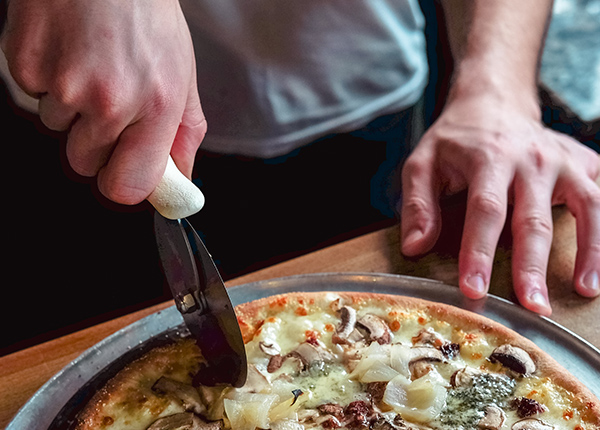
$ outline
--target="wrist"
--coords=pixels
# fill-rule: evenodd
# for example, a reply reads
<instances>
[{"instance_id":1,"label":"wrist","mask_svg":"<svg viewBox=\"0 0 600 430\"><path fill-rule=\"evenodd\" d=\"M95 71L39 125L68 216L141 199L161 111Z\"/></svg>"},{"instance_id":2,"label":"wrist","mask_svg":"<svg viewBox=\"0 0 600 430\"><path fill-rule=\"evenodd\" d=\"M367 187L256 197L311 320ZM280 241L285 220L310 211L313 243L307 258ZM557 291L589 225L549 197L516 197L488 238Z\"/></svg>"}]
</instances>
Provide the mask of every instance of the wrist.
<instances>
[{"instance_id":1,"label":"wrist","mask_svg":"<svg viewBox=\"0 0 600 430\"><path fill-rule=\"evenodd\" d=\"M537 79L533 76L528 76L524 73L509 71L497 64L486 65L481 62L474 62L466 59L461 61L454 73L448 97L448 104L467 99L483 98L495 103L500 107L514 111L535 119L539 120L541 116L541 111L537 85Z\"/></svg>"}]
</instances>

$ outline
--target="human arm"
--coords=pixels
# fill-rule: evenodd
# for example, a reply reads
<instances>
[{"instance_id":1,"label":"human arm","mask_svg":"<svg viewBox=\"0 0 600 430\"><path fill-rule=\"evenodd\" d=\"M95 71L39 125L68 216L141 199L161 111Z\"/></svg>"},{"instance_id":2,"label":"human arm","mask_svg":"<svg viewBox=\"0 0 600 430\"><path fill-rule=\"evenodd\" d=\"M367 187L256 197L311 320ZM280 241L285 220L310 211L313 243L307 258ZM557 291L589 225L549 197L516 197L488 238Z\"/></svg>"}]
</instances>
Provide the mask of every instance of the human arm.
<instances>
[{"instance_id":1,"label":"human arm","mask_svg":"<svg viewBox=\"0 0 600 430\"><path fill-rule=\"evenodd\" d=\"M407 162L403 171L403 203L402 210L403 252L408 255L422 254L433 246L442 227L438 200L440 195L468 189L467 210L459 258L459 287L470 298L480 298L487 292L497 242L506 220L508 204L514 205L511 225L513 236L513 283L517 297L525 307L545 315L550 314L546 283L546 273L552 235L551 206L565 203L577 219L578 252L574 276L575 289L584 296L598 296L598 274L600 270L600 191L593 180L600 171L597 154L569 137L547 129L541 124L537 90L539 59L552 2L515 0L498 2L476 1L447 1L443 3L455 66L451 89L442 114L425 135Z\"/></svg>"},{"instance_id":2,"label":"human arm","mask_svg":"<svg viewBox=\"0 0 600 430\"><path fill-rule=\"evenodd\" d=\"M99 190L110 199L122 204L135 204L145 199L154 189L165 169L170 153L181 171L190 177L195 153L206 131L206 126L196 87L195 61L190 35L178 2L174 0L135 0L124 2L116 0L11 0L8 6L7 21L2 37L2 48L6 55L11 73L17 82L28 94L40 98L39 109L41 120L51 129L68 131L66 154L72 169L84 176L97 176Z\"/></svg>"}]
</instances>

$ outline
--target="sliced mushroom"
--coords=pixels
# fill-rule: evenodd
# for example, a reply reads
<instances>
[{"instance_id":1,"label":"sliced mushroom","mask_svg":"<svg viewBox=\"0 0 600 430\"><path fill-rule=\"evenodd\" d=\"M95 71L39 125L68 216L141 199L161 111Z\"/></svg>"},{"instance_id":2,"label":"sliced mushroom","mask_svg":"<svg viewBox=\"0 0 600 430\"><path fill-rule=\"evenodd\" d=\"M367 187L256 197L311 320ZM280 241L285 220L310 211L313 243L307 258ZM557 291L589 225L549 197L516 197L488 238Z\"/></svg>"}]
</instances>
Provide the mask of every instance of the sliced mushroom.
<instances>
[{"instance_id":1,"label":"sliced mushroom","mask_svg":"<svg viewBox=\"0 0 600 430\"><path fill-rule=\"evenodd\" d=\"M206 422L204 421L194 414L190 412L185 412L163 417L158 419L147 428L147 430L221 430L223 427L223 422L221 421Z\"/></svg>"},{"instance_id":2,"label":"sliced mushroom","mask_svg":"<svg viewBox=\"0 0 600 430\"><path fill-rule=\"evenodd\" d=\"M339 309L339 313L341 320L340 324L337 327L335 332L332 336L332 342L335 344L346 344L353 343L349 340L350 334L354 331L356 322L356 310L348 306L344 306Z\"/></svg>"},{"instance_id":3,"label":"sliced mushroom","mask_svg":"<svg viewBox=\"0 0 600 430\"><path fill-rule=\"evenodd\" d=\"M286 356L299 358L302 362L305 368L310 366L318 362L326 362L330 361L334 358L332 354L324 348L318 345L313 344L308 342L304 342L297 347L291 352Z\"/></svg>"},{"instance_id":4,"label":"sliced mushroom","mask_svg":"<svg viewBox=\"0 0 600 430\"><path fill-rule=\"evenodd\" d=\"M163 376L156 381L152 388L155 391L172 396L180 400L185 410L191 412L202 415L206 412L206 407L201 400L199 392L192 386L170 378Z\"/></svg>"},{"instance_id":5,"label":"sliced mushroom","mask_svg":"<svg viewBox=\"0 0 600 430\"><path fill-rule=\"evenodd\" d=\"M299 355L296 355L291 353L284 356L276 355L271 357L267 366L267 370L270 374L280 370L285 373L296 373L304 369L305 365ZM282 366L284 368L282 371Z\"/></svg>"},{"instance_id":6,"label":"sliced mushroom","mask_svg":"<svg viewBox=\"0 0 600 430\"><path fill-rule=\"evenodd\" d=\"M522 375L529 375L535 372L536 368L535 364L527 352L520 348L507 344L496 347L489 358L493 362L498 362L510 369Z\"/></svg>"},{"instance_id":7,"label":"sliced mushroom","mask_svg":"<svg viewBox=\"0 0 600 430\"><path fill-rule=\"evenodd\" d=\"M411 339L414 346L430 346L437 347L441 345L445 342L441 335L436 332L430 327L421 329L418 334Z\"/></svg>"},{"instance_id":8,"label":"sliced mushroom","mask_svg":"<svg viewBox=\"0 0 600 430\"><path fill-rule=\"evenodd\" d=\"M275 356L280 354L280 348L275 344L266 344L265 342L261 341L259 343L259 347L263 353L264 353L269 356Z\"/></svg>"},{"instance_id":9,"label":"sliced mushroom","mask_svg":"<svg viewBox=\"0 0 600 430\"><path fill-rule=\"evenodd\" d=\"M451 384L453 388L462 387L467 387L472 385L474 378L482 374L480 370L468 366L454 372L450 379Z\"/></svg>"},{"instance_id":10,"label":"sliced mushroom","mask_svg":"<svg viewBox=\"0 0 600 430\"><path fill-rule=\"evenodd\" d=\"M410 359L409 364L422 360L426 360L432 362L440 362L444 360L443 354L438 350L434 348L430 347L415 347L410 349Z\"/></svg>"},{"instance_id":11,"label":"sliced mushroom","mask_svg":"<svg viewBox=\"0 0 600 430\"><path fill-rule=\"evenodd\" d=\"M408 364L408 368L411 374L413 380L417 379L427 374L434 368L433 365L434 362L441 362L444 358L442 353L438 350L432 347L416 347L410 349L411 358Z\"/></svg>"},{"instance_id":12,"label":"sliced mushroom","mask_svg":"<svg viewBox=\"0 0 600 430\"><path fill-rule=\"evenodd\" d=\"M528 418L515 422L510 429L515 430L554 430L555 427L541 420L534 418Z\"/></svg>"},{"instance_id":13,"label":"sliced mushroom","mask_svg":"<svg viewBox=\"0 0 600 430\"><path fill-rule=\"evenodd\" d=\"M386 322L381 318L375 315L371 314L366 314L357 321L357 324L368 331L369 335L369 340L376 341L380 344L389 344L392 338L392 334L390 329Z\"/></svg>"},{"instance_id":14,"label":"sliced mushroom","mask_svg":"<svg viewBox=\"0 0 600 430\"><path fill-rule=\"evenodd\" d=\"M478 427L485 430L499 430L502 426L506 418L504 411L498 407L494 405L489 405L485 411L485 415L478 423Z\"/></svg>"}]
</instances>

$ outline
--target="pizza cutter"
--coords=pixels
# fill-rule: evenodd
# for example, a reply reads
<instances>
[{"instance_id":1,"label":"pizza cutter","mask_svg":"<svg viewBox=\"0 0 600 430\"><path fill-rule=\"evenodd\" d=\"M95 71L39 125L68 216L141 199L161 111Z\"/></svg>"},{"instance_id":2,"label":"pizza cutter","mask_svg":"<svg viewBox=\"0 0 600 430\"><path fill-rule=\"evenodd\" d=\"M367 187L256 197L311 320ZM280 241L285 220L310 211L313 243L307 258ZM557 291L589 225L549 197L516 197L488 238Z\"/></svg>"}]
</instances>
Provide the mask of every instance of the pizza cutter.
<instances>
[{"instance_id":1,"label":"pizza cutter","mask_svg":"<svg viewBox=\"0 0 600 430\"><path fill-rule=\"evenodd\" d=\"M198 212L204 204L204 197L199 189L178 170L170 156L166 170L160 183L148 199L157 211L154 218L154 228L160 257L167 282L173 295L176 306L183 317L185 324L198 345L206 362L196 377L196 382L205 385L229 384L239 388L245 383L247 375L247 359L243 339L231 301L221 277L206 247L190 223L184 218Z\"/></svg>"}]
</instances>

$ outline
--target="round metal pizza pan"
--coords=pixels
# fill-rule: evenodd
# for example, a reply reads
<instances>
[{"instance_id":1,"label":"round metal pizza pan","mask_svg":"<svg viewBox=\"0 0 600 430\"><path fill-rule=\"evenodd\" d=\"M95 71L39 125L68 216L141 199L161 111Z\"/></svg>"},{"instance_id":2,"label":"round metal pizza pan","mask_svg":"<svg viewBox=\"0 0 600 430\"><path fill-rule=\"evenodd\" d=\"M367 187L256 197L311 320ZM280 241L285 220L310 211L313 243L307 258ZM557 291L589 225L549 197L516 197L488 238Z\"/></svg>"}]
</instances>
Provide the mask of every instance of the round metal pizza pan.
<instances>
[{"instance_id":1,"label":"round metal pizza pan","mask_svg":"<svg viewBox=\"0 0 600 430\"><path fill-rule=\"evenodd\" d=\"M475 301L463 297L457 288L432 280L396 275L365 273L332 273L324 274L301 275L257 282L229 288L230 297L234 305L276 294L298 291L361 291L409 296L457 306L486 316L512 329L531 340L553 357L590 389L596 396L600 397L600 350L575 334L548 319L534 314L506 300L491 295L484 299ZM51 379L26 403L8 426L7 430L34 430L67 429L78 406L82 404L95 388L106 380L125 362L132 359L154 345L180 335L184 332L181 316L173 306L129 325L90 348Z\"/></svg>"}]
</instances>

